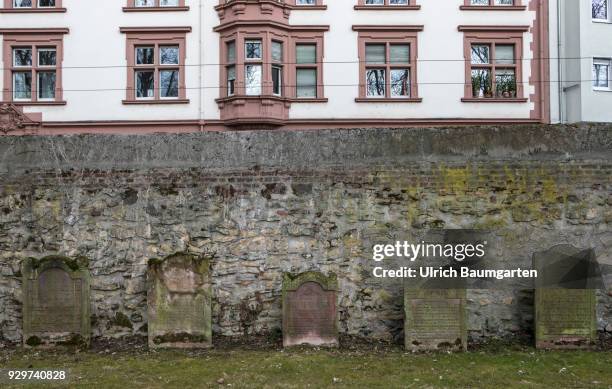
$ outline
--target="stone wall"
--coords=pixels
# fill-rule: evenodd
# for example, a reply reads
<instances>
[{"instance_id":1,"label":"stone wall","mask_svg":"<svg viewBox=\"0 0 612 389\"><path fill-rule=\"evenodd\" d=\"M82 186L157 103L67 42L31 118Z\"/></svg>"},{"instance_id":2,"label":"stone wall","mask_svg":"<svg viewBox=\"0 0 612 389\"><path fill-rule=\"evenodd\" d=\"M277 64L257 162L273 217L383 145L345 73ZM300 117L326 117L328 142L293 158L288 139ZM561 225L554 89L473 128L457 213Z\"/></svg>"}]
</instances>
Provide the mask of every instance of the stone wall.
<instances>
[{"instance_id":1,"label":"stone wall","mask_svg":"<svg viewBox=\"0 0 612 389\"><path fill-rule=\"evenodd\" d=\"M288 132L234 132L136 136L94 135L51 137L0 137L0 341L20 342L22 331L20 260L56 254L88 257L91 275L92 329L94 338L147 334L145 273L148 259L181 252L212 253L213 307L213 333L226 336L276 333L281 327L281 297L283 273L314 270L338 274L339 333L400 342L403 337L402 282L382 282L371 277L373 244L422 237L428 229L476 228L490 230L497 240L496 255L504 261L529 268L533 253L561 243L594 248L600 262L612 263L612 128L601 125L577 126L528 126L410 129L365 129ZM468 329L472 340L533 334L533 292L529 290L468 290ZM598 293L598 326L600 333L612 333L612 280L608 279L607 290Z\"/></svg>"}]
</instances>

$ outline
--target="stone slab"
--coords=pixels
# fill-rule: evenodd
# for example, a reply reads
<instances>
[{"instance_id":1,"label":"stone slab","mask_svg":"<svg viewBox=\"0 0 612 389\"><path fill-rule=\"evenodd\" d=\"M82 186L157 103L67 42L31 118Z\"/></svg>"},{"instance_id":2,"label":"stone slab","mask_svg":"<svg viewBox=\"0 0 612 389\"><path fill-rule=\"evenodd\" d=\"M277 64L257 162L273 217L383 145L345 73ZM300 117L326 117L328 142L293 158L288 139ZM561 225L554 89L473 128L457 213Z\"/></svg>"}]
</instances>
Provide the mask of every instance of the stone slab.
<instances>
[{"instance_id":1,"label":"stone slab","mask_svg":"<svg viewBox=\"0 0 612 389\"><path fill-rule=\"evenodd\" d=\"M433 350L467 350L466 300L466 289L410 289L406 288L404 292L405 324L405 349L416 351Z\"/></svg>"},{"instance_id":2,"label":"stone slab","mask_svg":"<svg viewBox=\"0 0 612 389\"><path fill-rule=\"evenodd\" d=\"M283 346L287 347L305 344L315 346L338 346L337 313L337 278L335 274L326 275L316 272L307 272L294 276L286 273L283 283L283 298L282 302L283 314Z\"/></svg>"},{"instance_id":3,"label":"stone slab","mask_svg":"<svg viewBox=\"0 0 612 389\"><path fill-rule=\"evenodd\" d=\"M212 346L211 294L210 263L208 259L180 253L168 257L163 260L150 260L147 276L148 336L149 348L207 348Z\"/></svg>"},{"instance_id":4,"label":"stone slab","mask_svg":"<svg viewBox=\"0 0 612 389\"><path fill-rule=\"evenodd\" d=\"M559 245L533 255L534 269L538 270L538 279L536 283L535 300L535 333L536 347L546 349L570 349L589 348L595 345L597 341L596 302L596 290L580 287L592 285L593 264L596 264L593 250L585 250L566 245Z\"/></svg>"},{"instance_id":5,"label":"stone slab","mask_svg":"<svg viewBox=\"0 0 612 389\"><path fill-rule=\"evenodd\" d=\"M23 316L23 342L25 346L43 346L64 345L87 346L90 341L90 296L88 263L87 259L81 257L74 259L58 256L49 256L39 260L32 258L26 259L22 264L23 288L24 295Z\"/></svg>"}]
</instances>

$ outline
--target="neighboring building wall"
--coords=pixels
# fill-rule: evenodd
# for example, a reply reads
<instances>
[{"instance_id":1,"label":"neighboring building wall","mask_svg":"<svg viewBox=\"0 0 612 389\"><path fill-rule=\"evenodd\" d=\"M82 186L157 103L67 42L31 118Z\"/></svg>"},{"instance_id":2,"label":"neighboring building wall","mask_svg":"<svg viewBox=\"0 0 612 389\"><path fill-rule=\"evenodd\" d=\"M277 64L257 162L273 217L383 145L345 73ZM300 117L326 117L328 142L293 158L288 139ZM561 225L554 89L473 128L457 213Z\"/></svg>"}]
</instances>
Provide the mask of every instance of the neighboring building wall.
<instances>
[{"instance_id":1,"label":"neighboring building wall","mask_svg":"<svg viewBox=\"0 0 612 389\"><path fill-rule=\"evenodd\" d=\"M607 61L612 69L612 42L609 38L612 33L612 1L608 1L608 20L594 20L592 16L592 0L567 0L559 1L555 0L550 6L551 56L551 92L552 122L612 122L612 82L610 78L611 72L608 76L608 88L598 88L594 86L593 64L599 59ZM561 40L557 42L558 18L561 22L560 31ZM560 3L560 14L557 14L557 7ZM558 112L561 106L561 118ZM559 45L560 51L556 51Z\"/></svg>"},{"instance_id":2,"label":"neighboring building wall","mask_svg":"<svg viewBox=\"0 0 612 389\"><path fill-rule=\"evenodd\" d=\"M389 125L420 121L465 122L548 121L548 97L538 90L542 79L547 77L531 59L541 57L531 49L549 42L544 38L541 45L536 44L538 28L545 28L547 15L537 11L548 4L547 0L516 0L521 6L504 9L471 10L463 0L436 2L415 0L410 7L387 10L354 9L359 0L334 1L324 0L321 7L305 10L293 5L287 10L289 26L329 26L329 31L324 31L323 78L325 101L306 103L291 103L286 122L288 127L310 126L314 120L320 125L379 125L384 118ZM222 23L215 8L220 3L215 0L187 0L182 10L150 12L125 12L126 0L106 1L94 7L84 1L66 0L61 3L67 12L49 13L0 13L1 29L55 27L69 28L69 32L64 36L63 83L65 106L25 106L25 113L43 112L43 131L53 132L109 130L110 122L119 132L154 131L172 120L172 131L191 131L207 128L224 129L217 100L226 80L220 81L220 34L212 30ZM126 34L120 32L120 27L191 27L191 32L186 33L186 51L185 74L187 103L124 105L127 78ZM393 26L423 26L423 31L417 32L417 63L413 65L417 73L418 100L401 102L397 101L371 102L356 101L361 83L358 49L358 31L353 27L362 25ZM521 69L525 100L488 102L461 101L465 96L466 71L464 53L464 32L458 30L459 26L483 26L491 27L501 38L506 34L505 27L527 29L519 34L522 38ZM255 21L266 22L267 14L261 12ZM279 6L274 2L262 2L273 7Z\"/></svg>"}]
</instances>

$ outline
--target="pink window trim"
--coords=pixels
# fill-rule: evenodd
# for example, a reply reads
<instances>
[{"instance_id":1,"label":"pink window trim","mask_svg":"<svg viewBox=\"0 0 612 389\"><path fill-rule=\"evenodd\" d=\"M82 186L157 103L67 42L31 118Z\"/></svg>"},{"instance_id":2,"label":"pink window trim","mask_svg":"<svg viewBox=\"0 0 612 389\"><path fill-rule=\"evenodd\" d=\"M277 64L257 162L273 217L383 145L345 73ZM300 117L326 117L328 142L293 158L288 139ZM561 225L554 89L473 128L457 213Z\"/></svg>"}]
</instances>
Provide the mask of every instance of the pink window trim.
<instances>
[{"instance_id":1,"label":"pink window trim","mask_svg":"<svg viewBox=\"0 0 612 389\"><path fill-rule=\"evenodd\" d=\"M191 31L191 27L121 27L119 32L126 33L126 39L127 81L126 92L126 98L122 104L177 104L190 103L186 96L185 63L186 57L186 34ZM178 98L161 99L159 92L159 71L161 68L159 64L159 47L167 45L179 45L179 65L168 65L167 68L178 68L179 72L179 77ZM155 87L154 92L154 98L149 100L141 99L136 99L135 82L134 72L138 68L147 68L154 69L155 76L154 83ZM155 55L154 64L149 67L143 66L136 66L135 61L135 50L137 46L155 46L154 57Z\"/></svg>"},{"instance_id":2,"label":"pink window trim","mask_svg":"<svg viewBox=\"0 0 612 389\"><path fill-rule=\"evenodd\" d=\"M299 30L290 28L284 29L263 25L261 26L245 26L225 32L221 35L220 56L222 65L220 69L221 99L234 98L254 98L258 96L246 96L245 90L244 67L248 63L262 64L262 96L273 96L271 72L272 67L271 54L271 41L283 42L283 48L282 95L273 97L287 99L293 102L320 102L325 101L323 83L324 31L328 30L328 26L319 26L319 30L315 31ZM317 70L317 98L296 98L296 68L309 66L296 65L296 48L297 44L316 44L316 64L312 67ZM235 42L236 58L234 65L236 69L235 93L228 97L227 78L227 66L232 64L226 64L227 54L227 43ZM263 60L255 61L245 60L244 45L245 40L262 40Z\"/></svg>"},{"instance_id":3,"label":"pink window trim","mask_svg":"<svg viewBox=\"0 0 612 389\"><path fill-rule=\"evenodd\" d=\"M408 0L408 4L404 5L391 5L389 0L384 0L384 5L370 5L366 4L366 0L358 0L358 4L354 6L354 10L386 10L390 11L397 10L418 10L422 7L416 4L416 0Z\"/></svg>"},{"instance_id":4,"label":"pink window trim","mask_svg":"<svg viewBox=\"0 0 612 389\"><path fill-rule=\"evenodd\" d=\"M522 71L523 61L523 33L529 30L529 26L459 26L458 30L464 33L464 49L465 71L464 97L460 101L465 102L494 103L500 102L503 103L524 103L529 101L524 96L524 91ZM472 94L471 72L472 68L471 59L471 45L478 44L513 44L515 48L515 71L517 87L516 98L474 98ZM494 61L494 53L490 57ZM503 68L503 65L493 66Z\"/></svg>"},{"instance_id":5,"label":"pink window trim","mask_svg":"<svg viewBox=\"0 0 612 389\"><path fill-rule=\"evenodd\" d=\"M418 54L418 32L423 30L423 25L405 26L376 26L354 25L353 30L358 32L359 74L359 97L355 99L358 102L420 102L423 100L418 97L418 66L417 62ZM375 98L367 97L365 80L366 74L365 48L368 43L390 44L397 43L410 43L410 97L391 97L388 92L388 86L385 98ZM380 67L392 68L393 64L386 64Z\"/></svg>"},{"instance_id":6,"label":"pink window trim","mask_svg":"<svg viewBox=\"0 0 612 389\"><path fill-rule=\"evenodd\" d=\"M127 6L123 7L123 12L161 12L184 11L188 11L190 8L187 6L185 6L185 0L179 0L179 6L165 7L160 6L160 0L155 0L155 6L151 7L137 7L135 4L135 0L127 0Z\"/></svg>"},{"instance_id":7,"label":"pink window trim","mask_svg":"<svg viewBox=\"0 0 612 389\"><path fill-rule=\"evenodd\" d=\"M298 10L326 10L328 6L323 4L323 0L315 0L315 4L311 5L299 5L297 4L297 0L285 0L286 4L290 6L292 8Z\"/></svg>"},{"instance_id":8,"label":"pink window trim","mask_svg":"<svg viewBox=\"0 0 612 389\"><path fill-rule=\"evenodd\" d=\"M526 6L522 4L522 0L514 0L514 4L511 6L495 5L493 0L489 0L489 5L472 5L470 0L464 0L464 4L460 6L460 10L475 11L522 11L526 10Z\"/></svg>"},{"instance_id":9,"label":"pink window trim","mask_svg":"<svg viewBox=\"0 0 612 389\"><path fill-rule=\"evenodd\" d=\"M38 7L38 0L32 0L32 7L28 8L13 8L13 0L3 0L3 8L0 8L0 13L57 13L66 12L66 8L62 8L62 0L56 0L56 3L54 7Z\"/></svg>"},{"instance_id":10,"label":"pink window trim","mask_svg":"<svg viewBox=\"0 0 612 389\"><path fill-rule=\"evenodd\" d=\"M3 36L3 56L4 60L3 91L2 95L4 102L10 102L15 105L23 106L26 105L64 105L67 103L63 99L62 76L63 48L63 35L70 31L66 28L56 28L46 29L0 29L0 32ZM13 101L13 85L12 74L14 69L13 64L13 55L12 51L13 47L22 47L25 46L33 46L32 67L33 74L32 81L32 96L30 101ZM56 72L55 99L51 101L38 101L37 80L36 74L38 67L38 63L36 54L36 47L56 48L56 66L53 68Z\"/></svg>"}]
</instances>

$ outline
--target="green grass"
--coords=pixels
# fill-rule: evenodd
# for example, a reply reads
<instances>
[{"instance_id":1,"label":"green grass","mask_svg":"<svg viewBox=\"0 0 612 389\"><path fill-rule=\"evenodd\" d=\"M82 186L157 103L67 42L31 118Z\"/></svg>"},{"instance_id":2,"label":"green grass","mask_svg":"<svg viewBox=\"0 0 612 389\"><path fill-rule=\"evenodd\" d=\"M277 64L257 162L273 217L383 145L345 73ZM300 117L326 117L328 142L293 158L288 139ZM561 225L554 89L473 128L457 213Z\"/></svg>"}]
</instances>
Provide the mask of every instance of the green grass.
<instances>
[{"instance_id":1,"label":"green grass","mask_svg":"<svg viewBox=\"0 0 612 389\"><path fill-rule=\"evenodd\" d=\"M612 388L612 352L585 352L581 351L545 352L528 349L508 351L478 351L454 354L410 354L398 348L381 351L355 351L303 349L286 351L276 350L216 350L197 352L181 351L79 352L0 350L0 368L70 369L71 380L67 387L110 388L190 388L194 387L231 388L442 388ZM28 385L13 385L22 389ZM44 387L60 387L47 384Z\"/></svg>"}]
</instances>

